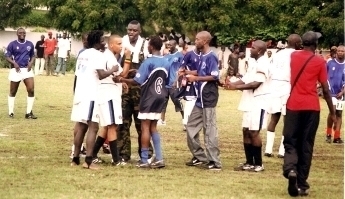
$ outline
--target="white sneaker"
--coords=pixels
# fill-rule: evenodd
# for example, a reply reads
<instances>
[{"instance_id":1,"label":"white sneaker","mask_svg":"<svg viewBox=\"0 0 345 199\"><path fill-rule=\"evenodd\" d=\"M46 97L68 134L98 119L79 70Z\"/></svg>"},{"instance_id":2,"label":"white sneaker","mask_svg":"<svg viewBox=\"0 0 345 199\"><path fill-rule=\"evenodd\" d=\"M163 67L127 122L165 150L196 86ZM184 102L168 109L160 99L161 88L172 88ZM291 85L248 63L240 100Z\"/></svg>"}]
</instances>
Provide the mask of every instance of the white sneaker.
<instances>
[{"instance_id":1,"label":"white sneaker","mask_svg":"<svg viewBox=\"0 0 345 199\"><path fill-rule=\"evenodd\" d=\"M160 118L157 123L157 125L161 126L165 126L166 124L166 122L161 120Z\"/></svg>"},{"instance_id":2,"label":"white sneaker","mask_svg":"<svg viewBox=\"0 0 345 199\"><path fill-rule=\"evenodd\" d=\"M259 172L264 171L264 166L262 165L260 166L255 166L254 169L255 172Z\"/></svg>"}]
</instances>

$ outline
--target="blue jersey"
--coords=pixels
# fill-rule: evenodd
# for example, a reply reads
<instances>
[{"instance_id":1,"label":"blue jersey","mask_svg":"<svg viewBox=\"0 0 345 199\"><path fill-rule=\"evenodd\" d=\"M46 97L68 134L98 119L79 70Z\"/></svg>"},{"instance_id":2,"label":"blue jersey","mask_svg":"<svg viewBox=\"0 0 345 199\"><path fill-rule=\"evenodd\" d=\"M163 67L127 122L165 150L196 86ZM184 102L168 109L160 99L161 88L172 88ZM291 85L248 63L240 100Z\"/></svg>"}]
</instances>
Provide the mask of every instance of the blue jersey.
<instances>
[{"instance_id":1,"label":"blue jersey","mask_svg":"<svg viewBox=\"0 0 345 199\"><path fill-rule=\"evenodd\" d=\"M177 76L178 69L180 68L183 57L183 55L182 53L177 51L178 52L176 52L172 54L167 54L167 55L163 57L165 57L169 63L170 67L169 68L169 81L166 87L168 88L172 88L173 85L176 80Z\"/></svg>"},{"instance_id":2,"label":"blue jersey","mask_svg":"<svg viewBox=\"0 0 345 199\"><path fill-rule=\"evenodd\" d=\"M188 70L197 70L198 67L200 63L199 64L201 56L194 50L192 51L187 52L187 53L184 57L182 61L181 67L185 67Z\"/></svg>"},{"instance_id":3,"label":"blue jersey","mask_svg":"<svg viewBox=\"0 0 345 199\"><path fill-rule=\"evenodd\" d=\"M32 42L26 40L22 43L21 43L17 40L10 42L7 48L7 51L5 55L7 57L13 58L14 61L18 64L20 68L26 68L31 60L34 56L34 46ZM15 66L11 66L12 68Z\"/></svg>"},{"instance_id":4,"label":"blue jersey","mask_svg":"<svg viewBox=\"0 0 345 199\"><path fill-rule=\"evenodd\" d=\"M216 107L218 100L219 95L218 92L218 85L217 83L219 79L218 59L217 56L211 51L206 54L202 55L200 59L200 64L198 67L198 71L197 69L198 76L212 76L214 80L215 81L198 81L197 84L198 96L195 105L201 108L211 108Z\"/></svg>"},{"instance_id":5,"label":"blue jersey","mask_svg":"<svg viewBox=\"0 0 345 199\"><path fill-rule=\"evenodd\" d=\"M331 59L327 64L328 81L332 97L334 97L339 93L340 93L345 83L345 69L344 64L345 62L341 63L340 63L335 59Z\"/></svg>"},{"instance_id":6,"label":"blue jersey","mask_svg":"<svg viewBox=\"0 0 345 199\"><path fill-rule=\"evenodd\" d=\"M140 66L134 78L137 83L141 85L141 95L140 99L139 112L144 113L161 113L164 107L164 103L167 97L168 97L168 93L166 87L167 82L168 84L168 78L169 62L165 58L161 56L157 56L153 55L153 56L146 59Z\"/></svg>"}]
</instances>

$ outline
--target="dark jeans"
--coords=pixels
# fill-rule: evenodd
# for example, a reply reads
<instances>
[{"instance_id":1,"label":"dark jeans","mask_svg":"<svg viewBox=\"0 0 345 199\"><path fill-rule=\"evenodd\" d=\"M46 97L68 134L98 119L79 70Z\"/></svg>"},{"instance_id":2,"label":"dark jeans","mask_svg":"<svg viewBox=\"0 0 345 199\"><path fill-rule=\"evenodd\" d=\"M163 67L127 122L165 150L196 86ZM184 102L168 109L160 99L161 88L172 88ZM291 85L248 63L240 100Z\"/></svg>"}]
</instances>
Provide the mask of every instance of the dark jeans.
<instances>
[{"instance_id":1,"label":"dark jeans","mask_svg":"<svg viewBox=\"0 0 345 199\"><path fill-rule=\"evenodd\" d=\"M307 182L311 165L315 136L318 128L320 115L320 111L293 111L287 109L286 115L284 119L284 126L283 130L284 140L284 146L285 150L283 170L283 174L287 179L289 171L294 170L297 174L297 183L299 188L304 189L309 189L309 185Z\"/></svg>"}]
</instances>

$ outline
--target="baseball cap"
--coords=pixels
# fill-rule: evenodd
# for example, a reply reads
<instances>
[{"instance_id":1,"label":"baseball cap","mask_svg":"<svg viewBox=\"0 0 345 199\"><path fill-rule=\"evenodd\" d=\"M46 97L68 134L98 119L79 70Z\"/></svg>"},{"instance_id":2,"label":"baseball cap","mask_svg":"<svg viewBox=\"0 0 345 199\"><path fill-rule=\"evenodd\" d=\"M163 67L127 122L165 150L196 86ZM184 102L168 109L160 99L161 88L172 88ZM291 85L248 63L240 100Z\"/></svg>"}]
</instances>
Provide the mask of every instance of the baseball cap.
<instances>
[{"instance_id":1,"label":"baseball cap","mask_svg":"<svg viewBox=\"0 0 345 199\"><path fill-rule=\"evenodd\" d=\"M318 39L323 36L322 35L322 34L318 32L311 31L307 31L309 32L304 33L302 37L302 42L303 46L309 46L316 45L318 43Z\"/></svg>"}]
</instances>

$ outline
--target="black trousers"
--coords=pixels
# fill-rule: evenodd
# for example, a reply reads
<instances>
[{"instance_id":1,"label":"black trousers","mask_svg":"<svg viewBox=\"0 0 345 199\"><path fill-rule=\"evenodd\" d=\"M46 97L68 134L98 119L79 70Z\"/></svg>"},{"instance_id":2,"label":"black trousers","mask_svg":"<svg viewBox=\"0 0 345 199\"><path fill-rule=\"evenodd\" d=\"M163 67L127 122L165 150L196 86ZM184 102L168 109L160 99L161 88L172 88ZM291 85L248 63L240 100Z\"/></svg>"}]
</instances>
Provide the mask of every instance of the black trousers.
<instances>
[{"instance_id":1,"label":"black trousers","mask_svg":"<svg viewBox=\"0 0 345 199\"><path fill-rule=\"evenodd\" d=\"M283 130L284 140L283 144L284 144L285 151L283 169L283 174L287 179L289 171L294 170L297 174L297 183L299 188L304 189L309 189L309 185L307 182L311 165L314 144L315 138L319 123L320 115L320 111L311 111L307 110L303 111L297 111L287 110L286 115L284 119L284 125Z\"/></svg>"}]
</instances>

